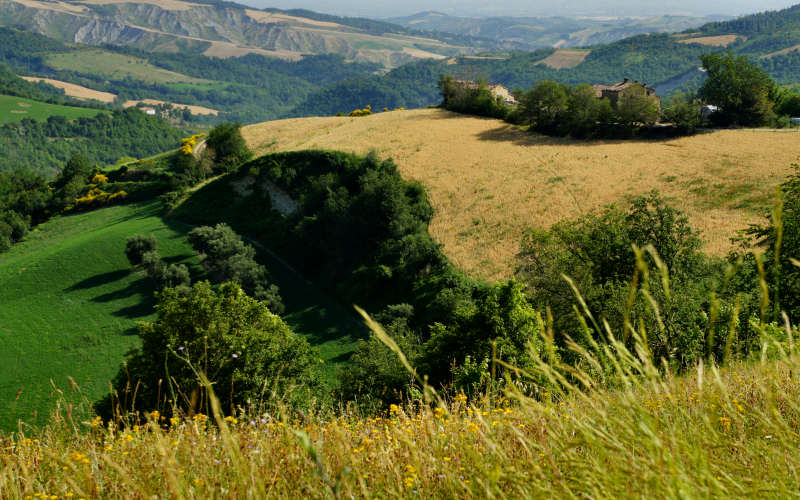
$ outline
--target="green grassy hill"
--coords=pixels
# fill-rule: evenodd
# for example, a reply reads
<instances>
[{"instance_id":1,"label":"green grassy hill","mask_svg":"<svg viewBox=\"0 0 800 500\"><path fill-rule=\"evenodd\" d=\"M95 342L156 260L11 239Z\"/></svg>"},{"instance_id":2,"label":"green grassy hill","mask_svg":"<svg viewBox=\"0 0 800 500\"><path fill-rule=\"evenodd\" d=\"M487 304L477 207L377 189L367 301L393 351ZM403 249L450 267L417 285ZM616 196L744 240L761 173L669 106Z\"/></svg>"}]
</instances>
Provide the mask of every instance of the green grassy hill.
<instances>
[{"instance_id":1,"label":"green grassy hill","mask_svg":"<svg viewBox=\"0 0 800 500\"><path fill-rule=\"evenodd\" d=\"M83 117L91 117L104 112L103 110L59 105L46 103L20 97L4 95L0 95L0 126L7 123L18 122L26 118L37 120L45 120L51 116L63 116L69 119L73 119Z\"/></svg>"},{"instance_id":2,"label":"green grassy hill","mask_svg":"<svg viewBox=\"0 0 800 500\"><path fill-rule=\"evenodd\" d=\"M111 207L91 212L56 218L42 225L25 240L0 257L0 342L4 347L0 352L0 428L9 430L20 417L30 424L40 423L48 416L55 403L51 381L69 396L70 376L90 402L103 395L129 349L137 345L136 321L152 319L152 287L144 276L132 270L124 254L125 238L138 233L155 235L159 242L159 250L169 263L182 262L189 265L195 278L201 273L185 236L192 226L161 217L160 203L148 203ZM330 381L364 332L363 327L354 317L268 254L259 256L280 288L288 309L285 319L295 331L306 336L319 349L323 376Z\"/></svg>"},{"instance_id":3,"label":"green grassy hill","mask_svg":"<svg viewBox=\"0 0 800 500\"><path fill-rule=\"evenodd\" d=\"M144 277L131 270L124 253L126 236L138 233L157 235L163 255L171 261L187 261L193 253L181 232L169 227L160 219L158 203L113 207L82 214L57 218L41 226L24 241L0 256L0 335L4 349L0 350L0 401L0 428L8 428L18 417L34 423L33 413L46 416L52 407L50 379L63 391L69 387L68 376L72 377L91 401L103 394L128 350L136 345L135 322L149 318L152 310L152 287ZM15 394L21 389L22 393L14 405Z\"/></svg>"}]
</instances>

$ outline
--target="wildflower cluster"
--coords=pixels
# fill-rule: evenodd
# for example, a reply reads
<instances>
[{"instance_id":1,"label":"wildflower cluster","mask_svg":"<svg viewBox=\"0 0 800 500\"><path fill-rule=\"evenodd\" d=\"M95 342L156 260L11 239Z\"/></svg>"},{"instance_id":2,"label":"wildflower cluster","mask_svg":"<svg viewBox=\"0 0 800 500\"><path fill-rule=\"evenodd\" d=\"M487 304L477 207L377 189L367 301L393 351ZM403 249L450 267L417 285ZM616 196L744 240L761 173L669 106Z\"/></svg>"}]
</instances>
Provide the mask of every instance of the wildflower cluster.
<instances>
[{"instance_id":1,"label":"wildflower cluster","mask_svg":"<svg viewBox=\"0 0 800 500\"><path fill-rule=\"evenodd\" d=\"M505 397L471 400L461 394L448 401L391 404L385 412L366 416L346 408L334 414L283 410L275 414L242 413L215 416L199 413L167 417L156 410L125 426L95 418L84 423L87 433L75 435L67 419L57 419L35 439L19 434L0 438L0 491L14 498L113 498L146 497L241 498L258 495L293 498L324 497L331 488L339 497L420 498L635 496L645 491L659 491L671 497L682 491L706 491L711 496L747 496L768 487L778 496L790 496L800 485L792 473L800 431L800 388L796 364L721 374L716 373L676 380L669 377L622 389L566 396L554 388L536 398L509 393Z\"/></svg>"},{"instance_id":2,"label":"wildflower cluster","mask_svg":"<svg viewBox=\"0 0 800 500\"><path fill-rule=\"evenodd\" d=\"M181 139L181 145L180 152L184 155L192 155L197 144L198 140L204 136L204 134L196 134L186 138Z\"/></svg>"},{"instance_id":3,"label":"wildflower cluster","mask_svg":"<svg viewBox=\"0 0 800 500\"><path fill-rule=\"evenodd\" d=\"M372 114L372 110L370 105L368 105L364 107L366 108L361 109L357 109L350 112L348 116L353 117L368 116Z\"/></svg>"},{"instance_id":4,"label":"wildflower cluster","mask_svg":"<svg viewBox=\"0 0 800 500\"><path fill-rule=\"evenodd\" d=\"M112 193L107 192L97 187L91 187L88 192L84 195L75 199L75 205L79 208L88 208L106 205L122 201L127 198L127 191L122 190Z\"/></svg>"}]
</instances>

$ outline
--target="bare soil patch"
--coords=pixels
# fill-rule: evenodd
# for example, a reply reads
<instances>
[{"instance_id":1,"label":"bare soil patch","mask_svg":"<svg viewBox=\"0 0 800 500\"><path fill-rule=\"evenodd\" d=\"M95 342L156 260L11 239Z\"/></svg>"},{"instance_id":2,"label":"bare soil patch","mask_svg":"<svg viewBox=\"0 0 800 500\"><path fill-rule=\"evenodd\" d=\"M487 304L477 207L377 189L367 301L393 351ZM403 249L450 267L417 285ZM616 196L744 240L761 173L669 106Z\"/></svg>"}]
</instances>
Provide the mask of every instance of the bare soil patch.
<instances>
[{"instance_id":1,"label":"bare soil patch","mask_svg":"<svg viewBox=\"0 0 800 500\"><path fill-rule=\"evenodd\" d=\"M264 55L270 57L274 57L290 61L300 61L303 57L301 53L289 51L271 50L249 47L240 46L232 43L213 41L210 47L202 54L209 57L226 58L243 56L252 53Z\"/></svg>"},{"instance_id":2,"label":"bare soil patch","mask_svg":"<svg viewBox=\"0 0 800 500\"><path fill-rule=\"evenodd\" d=\"M246 14L254 20L261 23L281 23L302 24L312 26L332 28L345 28L345 26L337 23L320 21L311 19L292 16L284 14L247 9Z\"/></svg>"},{"instance_id":3,"label":"bare soil patch","mask_svg":"<svg viewBox=\"0 0 800 500\"><path fill-rule=\"evenodd\" d=\"M679 40L679 43L688 44L695 43L708 46L727 46L735 42L738 38L742 38L746 40L746 37L734 34L725 35L713 36L690 38Z\"/></svg>"},{"instance_id":4,"label":"bare soil patch","mask_svg":"<svg viewBox=\"0 0 800 500\"><path fill-rule=\"evenodd\" d=\"M512 275L521 238L527 227L544 227L656 189L688 215L693 226L702 231L706 252L722 256L732 248L730 237L750 224L761 220L761 209L770 205L777 185L789 175L800 157L797 145L800 134L759 131L722 131L665 141L604 141L584 142L544 137L523 131L497 120L465 116L434 109L381 113L368 117L338 117L291 119L246 126L242 134L256 153L306 149L333 149L365 154L374 149L382 157L393 157L405 178L418 180L426 186L435 212L430 231L454 263L474 276L491 280Z\"/></svg>"},{"instance_id":5,"label":"bare soil patch","mask_svg":"<svg viewBox=\"0 0 800 500\"><path fill-rule=\"evenodd\" d=\"M182 11L189 10L195 7L199 7L199 4L177 0L138 0L135 2L131 2L131 0L80 0L80 3L92 5L103 5L129 3L138 3L155 5L165 10Z\"/></svg>"},{"instance_id":6,"label":"bare soil patch","mask_svg":"<svg viewBox=\"0 0 800 500\"><path fill-rule=\"evenodd\" d=\"M766 59L778 56L787 54L793 51L800 51L800 44L780 50L761 56L762 59Z\"/></svg>"}]
</instances>

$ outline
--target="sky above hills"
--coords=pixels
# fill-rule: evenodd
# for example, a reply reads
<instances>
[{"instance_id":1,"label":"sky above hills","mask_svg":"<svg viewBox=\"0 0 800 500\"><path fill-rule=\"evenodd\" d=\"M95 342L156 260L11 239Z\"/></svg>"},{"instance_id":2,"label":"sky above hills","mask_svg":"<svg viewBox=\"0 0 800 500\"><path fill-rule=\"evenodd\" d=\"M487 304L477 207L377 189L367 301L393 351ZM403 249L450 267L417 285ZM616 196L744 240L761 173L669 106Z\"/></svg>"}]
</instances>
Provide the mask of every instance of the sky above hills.
<instances>
[{"instance_id":1,"label":"sky above hills","mask_svg":"<svg viewBox=\"0 0 800 500\"><path fill-rule=\"evenodd\" d=\"M600 16L616 17L664 15L708 15L717 14L734 16L784 8L796 4L800 0L708 0L701 2L694 0L674 0L670 2L647 2L640 0L608 0L601 2L594 0L564 0L557 2L538 0L508 0L501 2L488 2L484 0L405 0L401 2L394 0L339 0L335 3L328 0L246 0L242 2L256 7L301 8L340 15L380 18L408 15L416 12L433 10L452 15L467 16Z\"/></svg>"}]
</instances>

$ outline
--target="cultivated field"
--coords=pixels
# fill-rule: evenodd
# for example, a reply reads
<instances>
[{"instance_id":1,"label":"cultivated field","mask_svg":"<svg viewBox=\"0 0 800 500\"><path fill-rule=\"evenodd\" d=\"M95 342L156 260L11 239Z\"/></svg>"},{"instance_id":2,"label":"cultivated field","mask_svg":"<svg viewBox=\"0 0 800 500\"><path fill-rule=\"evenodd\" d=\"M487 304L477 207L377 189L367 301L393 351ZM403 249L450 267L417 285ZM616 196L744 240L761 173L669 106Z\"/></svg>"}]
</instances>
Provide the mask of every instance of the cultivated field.
<instances>
[{"instance_id":1,"label":"cultivated field","mask_svg":"<svg viewBox=\"0 0 800 500\"><path fill-rule=\"evenodd\" d=\"M194 105L189 105L174 103L152 99L144 99L142 100L129 100L124 103L124 107L133 107L140 103L145 105L154 106L164 104L169 104L176 108L188 108L193 115L218 115L219 111L215 109Z\"/></svg>"},{"instance_id":2,"label":"cultivated field","mask_svg":"<svg viewBox=\"0 0 800 500\"><path fill-rule=\"evenodd\" d=\"M800 160L800 135L796 132L722 131L665 141L606 141L584 142L544 137L521 131L501 121L453 114L440 109L389 112L361 118L313 118L282 120L245 127L243 132L250 146L259 154L275 151L321 148L366 153L373 149L382 157L393 157L406 178L419 180L427 187L435 213L430 230L456 265L478 277L492 279L510 276L521 238L527 227L547 227L561 219L572 218L605 205L657 189L688 215L694 228L702 230L706 251L721 256L731 249L729 238L749 224L760 221L760 210L771 204L775 187L792 172L792 164Z\"/></svg>"},{"instance_id":3,"label":"cultivated field","mask_svg":"<svg viewBox=\"0 0 800 500\"><path fill-rule=\"evenodd\" d=\"M154 66L146 61L132 56L109 52L99 49L79 50L71 52L51 54L45 57L45 63L57 70L67 70L96 75L118 80L128 77L146 82L165 84L174 83L188 83L203 84L211 81L195 78Z\"/></svg>"},{"instance_id":4,"label":"cultivated field","mask_svg":"<svg viewBox=\"0 0 800 500\"><path fill-rule=\"evenodd\" d=\"M567 49L558 49L552 54L538 63L556 69L563 69L576 67L584 61L591 51L589 50Z\"/></svg>"},{"instance_id":5,"label":"cultivated field","mask_svg":"<svg viewBox=\"0 0 800 500\"><path fill-rule=\"evenodd\" d=\"M112 93L94 90L83 86L67 82L46 78L22 76L20 77L30 82L43 82L55 87L64 90L65 95L85 100L96 100L105 103L111 103L115 99L116 95Z\"/></svg>"},{"instance_id":6,"label":"cultivated field","mask_svg":"<svg viewBox=\"0 0 800 500\"><path fill-rule=\"evenodd\" d=\"M740 35L732 34L724 35L689 38L680 40L679 43L688 44L695 43L708 46L720 46L725 47L735 42L739 38L747 38Z\"/></svg>"},{"instance_id":7,"label":"cultivated field","mask_svg":"<svg viewBox=\"0 0 800 500\"><path fill-rule=\"evenodd\" d=\"M46 103L14 96L0 95L0 125L21 121L26 118L37 120L45 120L51 116L63 116L69 119L94 116L105 111L94 109L58 105Z\"/></svg>"},{"instance_id":8,"label":"cultivated field","mask_svg":"<svg viewBox=\"0 0 800 500\"><path fill-rule=\"evenodd\" d=\"M264 55L270 57L274 57L291 61L297 61L302 60L303 56L301 52L297 52L282 50L268 50L250 47L245 47L232 43L227 42L211 41L211 46L202 54L206 56L221 58L240 57L251 53Z\"/></svg>"}]
</instances>

